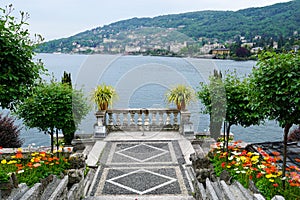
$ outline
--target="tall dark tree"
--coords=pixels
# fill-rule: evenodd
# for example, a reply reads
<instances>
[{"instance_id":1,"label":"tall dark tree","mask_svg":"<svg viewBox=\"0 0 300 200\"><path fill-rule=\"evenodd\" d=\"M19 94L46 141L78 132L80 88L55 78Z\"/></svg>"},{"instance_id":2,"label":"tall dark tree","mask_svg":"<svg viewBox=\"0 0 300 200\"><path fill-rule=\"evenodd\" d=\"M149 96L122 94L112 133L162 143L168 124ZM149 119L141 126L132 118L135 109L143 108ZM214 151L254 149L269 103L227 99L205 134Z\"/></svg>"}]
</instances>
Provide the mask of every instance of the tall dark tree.
<instances>
[{"instance_id":1,"label":"tall dark tree","mask_svg":"<svg viewBox=\"0 0 300 200\"><path fill-rule=\"evenodd\" d=\"M76 126L73 118L72 118L68 120L64 126L63 128L62 126L62 132L64 136L64 140L65 144L70 145L73 139L74 139L74 135L76 130ZM62 79L62 83L67 85L72 88L72 86L71 73L67 73L65 70Z\"/></svg>"}]
</instances>

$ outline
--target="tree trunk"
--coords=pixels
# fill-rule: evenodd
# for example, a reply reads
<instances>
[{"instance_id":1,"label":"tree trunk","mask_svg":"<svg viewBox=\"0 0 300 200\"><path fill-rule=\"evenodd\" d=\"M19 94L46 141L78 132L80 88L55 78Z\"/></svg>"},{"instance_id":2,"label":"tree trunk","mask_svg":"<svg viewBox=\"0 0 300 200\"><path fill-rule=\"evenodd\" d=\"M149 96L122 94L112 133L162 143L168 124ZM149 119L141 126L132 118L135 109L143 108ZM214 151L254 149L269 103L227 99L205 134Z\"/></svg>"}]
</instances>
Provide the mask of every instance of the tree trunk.
<instances>
[{"instance_id":1,"label":"tree trunk","mask_svg":"<svg viewBox=\"0 0 300 200\"><path fill-rule=\"evenodd\" d=\"M285 181L286 174L285 176L286 171L286 167L287 151L287 140L289 131L292 126L292 124L286 124L284 128L284 142L283 157L282 173L283 180L282 181L284 191L285 190L285 186L286 180Z\"/></svg>"},{"instance_id":2,"label":"tree trunk","mask_svg":"<svg viewBox=\"0 0 300 200\"><path fill-rule=\"evenodd\" d=\"M57 157L59 157L59 151L58 153L59 147L59 141L58 134L58 130L56 127L56 143L57 153Z\"/></svg>"},{"instance_id":3,"label":"tree trunk","mask_svg":"<svg viewBox=\"0 0 300 200\"><path fill-rule=\"evenodd\" d=\"M226 135L227 127L227 123L228 122L224 121L224 126L223 139L223 152L225 152L226 140Z\"/></svg>"},{"instance_id":4,"label":"tree trunk","mask_svg":"<svg viewBox=\"0 0 300 200\"><path fill-rule=\"evenodd\" d=\"M54 141L53 137L54 131L52 127L51 130L50 134L51 138L50 137L51 141L51 151L53 154L54 148L54 143L53 145Z\"/></svg>"},{"instance_id":5,"label":"tree trunk","mask_svg":"<svg viewBox=\"0 0 300 200\"><path fill-rule=\"evenodd\" d=\"M229 141L230 129L232 124L229 123L227 128L226 135L226 149L227 155L226 156L228 162L228 152L229 154L228 145Z\"/></svg>"}]
</instances>

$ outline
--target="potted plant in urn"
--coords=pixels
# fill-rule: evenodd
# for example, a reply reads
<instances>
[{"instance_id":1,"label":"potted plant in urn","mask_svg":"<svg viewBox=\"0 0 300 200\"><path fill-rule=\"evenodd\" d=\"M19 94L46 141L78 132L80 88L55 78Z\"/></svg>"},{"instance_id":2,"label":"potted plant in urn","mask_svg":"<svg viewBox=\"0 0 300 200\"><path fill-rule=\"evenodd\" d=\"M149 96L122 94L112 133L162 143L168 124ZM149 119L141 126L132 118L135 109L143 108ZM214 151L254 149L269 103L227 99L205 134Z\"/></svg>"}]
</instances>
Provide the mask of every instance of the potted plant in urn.
<instances>
[{"instance_id":1,"label":"potted plant in urn","mask_svg":"<svg viewBox=\"0 0 300 200\"><path fill-rule=\"evenodd\" d=\"M96 105L98 109L98 111L103 111L107 110L109 106L112 106L114 100L116 99L117 95L116 91L115 90L112 86L108 85L107 85L103 83L103 84L97 86L93 92L93 94L92 98Z\"/></svg>"},{"instance_id":2,"label":"potted plant in urn","mask_svg":"<svg viewBox=\"0 0 300 200\"><path fill-rule=\"evenodd\" d=\"M92 95L92 99L95 103L98 109L96 113L95 113L97 120L96 124L94 125L95 131L95 137L105 137L106 135L105 119L106 111L110 105L111 107L113 103L113 101L117 98L117 94L114 88L112 86L104 84L102 84L97 86L93 92Z\"/></svg>"},{"instance_id":3,"label":"potted plant in urn","mask_svg":"<svg viewBox=\"0 0 300 200\"><path fill-rule=\"evenodd\" d=\"M182 111L186 110L186 107L190 102L195 100L195 96L194 91L191 87L184 85L182 85L180 84L167 91L165 95L166 96L166 100L170 105L170 103L174 103L177 107L178 110Z\"/></svg>"}]
</instances>

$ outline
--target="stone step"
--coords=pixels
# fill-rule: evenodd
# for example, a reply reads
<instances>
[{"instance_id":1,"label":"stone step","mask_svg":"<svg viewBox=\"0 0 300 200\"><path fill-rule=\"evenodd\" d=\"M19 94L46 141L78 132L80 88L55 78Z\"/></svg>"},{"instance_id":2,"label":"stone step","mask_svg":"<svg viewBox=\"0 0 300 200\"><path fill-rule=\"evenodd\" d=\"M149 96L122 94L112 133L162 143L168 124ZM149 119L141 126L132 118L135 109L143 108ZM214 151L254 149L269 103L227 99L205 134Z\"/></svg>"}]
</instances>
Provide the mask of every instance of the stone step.
<instances>
[{"instance_id":1,"label":"stone step","mask_svg":"<svg viewBox=\"0 0 300 200\"><path fill-rule=\"evenodd\" d=\"M238 188L238 190L240 190L245 198L246 199L253 199L253 194L251 192L241 185L242 184L237 181L236 181L231 185L234 187Z\"/></svg>"},{"instance_id":2,"label":"stone step","mask_svg":"<svg viewBox=\"0 0 300 200\"><path fill-rule=\"evenodd\" d=\"M97 167L98 161L101 154L106 144L106 142L100 141L96 141L96 142L90 151L88 155L88 157L86 161L87 166L92 167Z\"/></svg>"},{"instance_id":3,"label":"stone step","mask_svg":"<svg viewBox=\"0 0 300 200\"><path fill-rule=\"evenodd\" d=\"M254 198L250 195L249 196L246 192L246 196L237 185L233 184L229 186L229 189L231 193L234 197L235 199L240 200L246 200Z\"/></svg>"},{"instance_id":4,"label":"stone step","mask_svg":"<svg viewBox=\"0 0 300 200\"><path fill-rule=\"evenodd\" d=\"M207 178L206 181L206 198L210 200L219 200L219 197L217 195L216 191L215 191L211 181Z\"/></svg>"},{"instance_id":5,"label":"stone step","mask_svg":"<svg viewBox=\"0 0 300 200\"><path fill-rule=\"evenodd\" d=\"M239 198L239 196L236 197L229 188L229 187L222 179L220 182L221 189L224 195L224 199L227 200L241 200L243 199Z\"/></svg>"},{"instance_id":6,"label":"stone step","mask_svg":"<svg viewBox=\"0 0 300 200\"><path fill-rule=\"evenodd\" d=\"M117 195L113 196L103 195L104 196L100 196L86 197L85 200L161 200L195 200L195 198L191 196L171 195L144 195L146 196L138 195Z\"/></svg>"},{"instance_id":7,"label":"stone step","mask_svg":"<svg viewBox=\"0 0 300 200\"><path fill-rule=\"evenodd\" d=\"M219 199L224 199L224 194L222 188L221 190L221 185L219 181L217 182L211 182L212 185Z\"/></svg>"}]
</instances>

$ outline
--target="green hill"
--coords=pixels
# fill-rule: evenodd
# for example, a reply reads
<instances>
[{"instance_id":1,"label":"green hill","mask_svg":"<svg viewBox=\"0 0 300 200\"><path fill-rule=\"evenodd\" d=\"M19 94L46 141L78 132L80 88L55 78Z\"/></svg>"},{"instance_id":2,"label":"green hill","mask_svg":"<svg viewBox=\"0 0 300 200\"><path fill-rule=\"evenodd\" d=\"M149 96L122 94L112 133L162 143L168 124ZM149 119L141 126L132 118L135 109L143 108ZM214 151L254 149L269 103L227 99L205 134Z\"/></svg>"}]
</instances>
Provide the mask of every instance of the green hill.
<instances>
[{"instance_id":1,"label":"green hill","mask_svg":"<svg viewBox=\"0 0 300 200\"><path fill-rule=\"evenodd\" d=\"M177 45L185 43L199 43L199 45L206 43L233 41L239 36L243 36L248 42L253 42L255 36L260 36L264 38L271 38L276 41L283 37L284 38L292 37L296 33L300 33L300 0L295 0L285 3L281 3L259 8L252 8L236 11L204 11L167 15L150 18L134 18L117 22L80 33L70 37L51 41L43 43L37 50L37 52L45 52L49 53L53 52L76 53L85 52L83 53L104 52L124 52L129 50L133 50L164 48L169 45Z\"/></svg>"}]
</instances>

